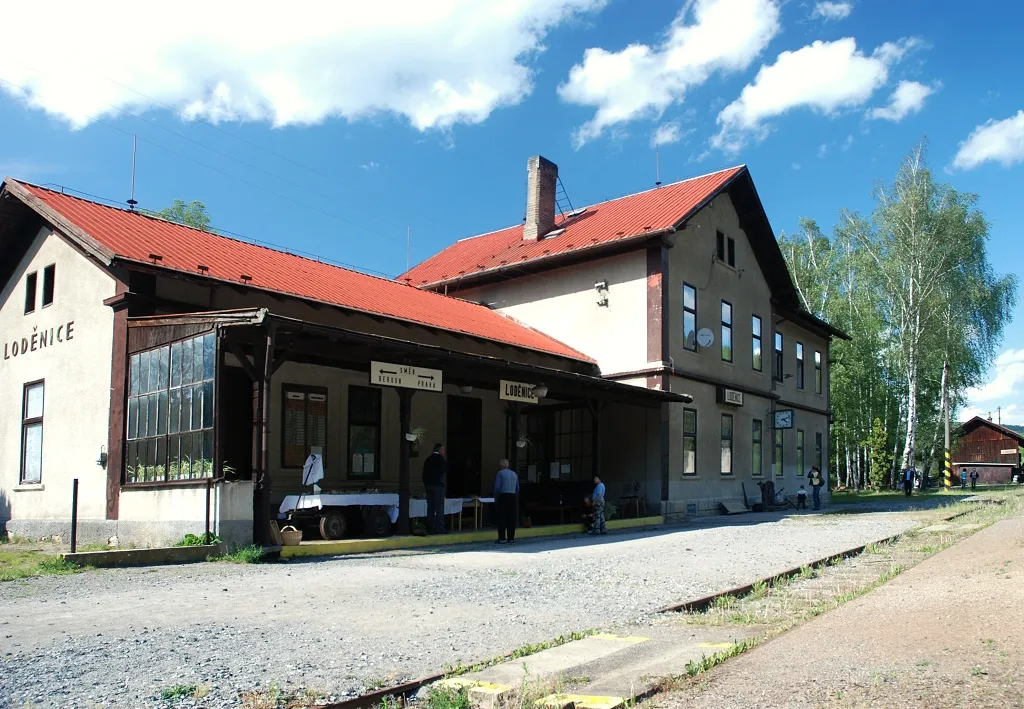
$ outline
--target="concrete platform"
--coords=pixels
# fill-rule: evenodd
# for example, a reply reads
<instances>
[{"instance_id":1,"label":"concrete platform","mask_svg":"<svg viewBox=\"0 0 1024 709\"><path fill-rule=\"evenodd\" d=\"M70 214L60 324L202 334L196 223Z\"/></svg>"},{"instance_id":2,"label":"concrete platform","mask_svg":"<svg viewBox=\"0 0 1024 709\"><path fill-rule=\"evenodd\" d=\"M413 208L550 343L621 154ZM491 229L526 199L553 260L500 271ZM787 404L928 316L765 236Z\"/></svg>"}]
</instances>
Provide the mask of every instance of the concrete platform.
<instances>
[{"instance_id":1,"label":"concrete platform","mask_svg":"<svg viewBox=\"0 0 1024 709\"><path fill-rule=\"evenodd\" d=\"M63 560L83 566L100 567L139 566L204 562L208 557L226 554L230 550L227 542L213 545L151 548L141 549L120 549L60 554Z\"/></svg>"},{"instance_id":2,"label":"concrete platform","mask_svg":"<svg viewBox=\"0 0 1024 709\"><path fill-rule=\"evenodd\" d=\"M349 539L332 541L320 540L303 541L300 545L282 547L280 553L281 558L347 555L486 542L492 541L497 537L494 529L468 531L457 531L442 535L414 536L401 536L371 539ZM584 528L579 524L566 524L516 529L516 540L523 539L581 534ZM606 524L609 530L631 529L664 525L663 516L611 520Z\"/></svg>"}]
</instances>

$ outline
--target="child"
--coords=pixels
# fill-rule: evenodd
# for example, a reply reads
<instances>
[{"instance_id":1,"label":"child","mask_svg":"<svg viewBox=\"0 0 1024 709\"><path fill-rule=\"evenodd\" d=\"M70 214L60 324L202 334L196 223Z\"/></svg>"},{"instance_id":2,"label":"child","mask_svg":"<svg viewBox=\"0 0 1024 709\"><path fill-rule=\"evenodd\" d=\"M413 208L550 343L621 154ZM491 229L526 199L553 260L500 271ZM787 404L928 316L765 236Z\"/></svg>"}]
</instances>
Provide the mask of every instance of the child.
<instances>
[{"instance_id":1,"label":"child","mask_svg":"<svg viewBox=\"0 0 1024 709\"><path fill-rule=\"evenodd\" d=\"M797 492L797 509L806 509L807 492L802 483Z\"/></svg>"}]
</instances>

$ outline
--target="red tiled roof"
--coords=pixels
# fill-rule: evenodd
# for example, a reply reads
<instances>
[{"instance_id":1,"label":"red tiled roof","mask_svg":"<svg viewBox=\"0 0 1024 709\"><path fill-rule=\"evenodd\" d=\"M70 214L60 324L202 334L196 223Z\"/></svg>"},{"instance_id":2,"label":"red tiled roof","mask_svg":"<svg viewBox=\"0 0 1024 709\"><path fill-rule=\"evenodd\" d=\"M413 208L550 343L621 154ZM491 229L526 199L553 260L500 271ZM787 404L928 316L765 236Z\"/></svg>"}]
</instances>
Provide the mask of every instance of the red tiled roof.
<instances>
[{"instance_id":1,"label":"red tiled roof","mask_svg":"<svg viewBox=\"0 0 1024 709\"><path fill-rule=\"evenodd\" d=\"M671 227L689 215L747 168L739 166L590 206L574 218L563 219L560 215L556 220L556 230L566 223L564 232L535 242L522 240L522 224L485 234L461 240L402 275L399 279L420 287L455 280L465 276L505 268L628 239Z\"/></svg>"},{"instance_id":2,"label":"red tiled roof","mask_svg":"<svg viewBox=\"0 0 1024 709\"><path fill-rule=\"evenodd\" d=\"M21 188L119 259L153 265L150 254L160 254L159 266L200 276L197 267L201 265L208 267L205 277L239 283L243 274L251 276L248 286L441 329L585 362L594 362L591 358L548 336L496 311L462 300L416 289L400 283L222 236L133 212L100 204L29 184L8 180Z\"/></svg>"}]
</instances>

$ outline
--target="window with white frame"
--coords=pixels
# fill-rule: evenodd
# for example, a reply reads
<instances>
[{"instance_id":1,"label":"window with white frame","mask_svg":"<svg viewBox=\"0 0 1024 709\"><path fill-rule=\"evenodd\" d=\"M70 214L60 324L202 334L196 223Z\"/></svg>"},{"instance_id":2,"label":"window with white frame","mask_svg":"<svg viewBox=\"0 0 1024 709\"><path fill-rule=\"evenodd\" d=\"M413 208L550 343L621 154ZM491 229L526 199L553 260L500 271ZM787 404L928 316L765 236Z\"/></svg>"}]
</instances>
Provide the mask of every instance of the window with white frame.
<instances>
[{"instance_id":1,"label":"window with white frame","mask_svg":"<svg viewBox=\"0 0 1024 709\"><path fill-rule=\"evenodd\" d=\"M804 476L804 431L801 429L797 429L796 434L796 445L797 467L797 476Z\"/></svg>"},{"instance_id":2,"label":"window with white frame","mask_svg":"<svg viewBox=\"0 0 1024 709\"><path fill-rule=\"evenodd\" d=\"M732 305L727 301L723 300L721 304L721 356L723 361L733 362L732 337Z\"/></svg>"},{"instance_id":3,"label":"window with white frame","mask_svg":"<svg viewBox=\"0 0 1024 709\"><path fill-rule=\"evenodd\" d=\"M694 409L684 409L683 414L683 475L696 475L697 430L697 411Z\"/></svg>"},{"instance_id":4,"label":"window with white frame","mask_svg":"<svg viewBox=\"0 0 1024 709\"><path fill-rule=\"evenodd\" d=\"M815 380L815 394L822 394L822 353L819 351L815 351L814 354Z\"/></svg>"},{"instance_id":5,"label":"window with white frame","mask_svg":"<svg viewBox=\"0 0 1024 709\"><path fill-rule=\"evenodd\" d=\"M757 477L762 476L762 421L759 419L753 419L752 426L752 476Z\"/></svg>"},{"instance_id":6,"label":"window with white frame","mask_svg":"<svg viewBox=\"0 0 1024 709\"><path fill-rule=\"evenodd\" d=\"M733 472L733 416L729 414L723 414L721 420L721 475L731 475Z\"/></svg>"},{"instance_id":7,"label":"window with white frame","mask_svg":"<svg viewBox=\"0 0 1024 709\"><path fill-rule=\"evenodd\" d=\"M23 392L20 479L21 484L41 484L42 452L43 422L44 408L44 381L39 381L24 385Z\"/></svg>"},{"instance_id":8,"label":"window with white frame","mask_svg":"<svg viewBox=\"0 0 1024 709\"><path fill-rule=\"evenodd\" d=\"M690 350L696 351L697 346L696 339L696 316L697 310L696 295L696 291L693 286L684 283L683 288L683 312L684 348Z\"/></svg>"},{"instance_id":9,"label":"window with white frame","mask_svg":"<svg viewBox=\"0 0 1024 709\"><path fill-rule=\"evenodd\" d=\"M798 389L804 389L804 347L802 343L798 342L796 344L796 369L795 373L796 377L796 385Z\"/></svg>"},{"instance_id":10,"label":"window with white frame","mask_svg":"<svg viewBox=\"0 0 1024 709\"><path fill-rule=\"evenodd\" d=\"M758 372L762 371L762 320L758 315L752 315L752 368Z\"/></svg>"}]
</instances>

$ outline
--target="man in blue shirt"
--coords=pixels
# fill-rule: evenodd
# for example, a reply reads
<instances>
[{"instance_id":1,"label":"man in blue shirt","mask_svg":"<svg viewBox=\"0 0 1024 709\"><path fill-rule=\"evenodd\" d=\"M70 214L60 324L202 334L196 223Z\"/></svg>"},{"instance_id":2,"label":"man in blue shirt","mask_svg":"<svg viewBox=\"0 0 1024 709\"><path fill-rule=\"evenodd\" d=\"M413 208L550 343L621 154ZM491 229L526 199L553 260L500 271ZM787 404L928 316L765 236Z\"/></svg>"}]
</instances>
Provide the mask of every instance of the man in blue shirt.
<instances>
[{"instance_id":1,"label":"man in blue shirt","mask_svg":"<svg viewBox=\"0 0 1024 709\"><path fill-rule=\"evenodd\" d=\"M519 478L517 474L509 468L509 461L502 458L499 462L499 470L496 476L494 486L494 492L498 533L497 543L514 543L518 511Z\"/></svg>"},{"instance_id":2,"label":"man in blue shirt","mask_svg":"<svg viewBox=\"0 0 1024 709\"><path fill-rule=\"evenodd\" d=\"M605 499L606 489L599 477L595 475L593 479L595 484L595 487L591 497L593 506L593 522L590 534L606 534L605 511Z\"/></svg>"}]
</instances>

